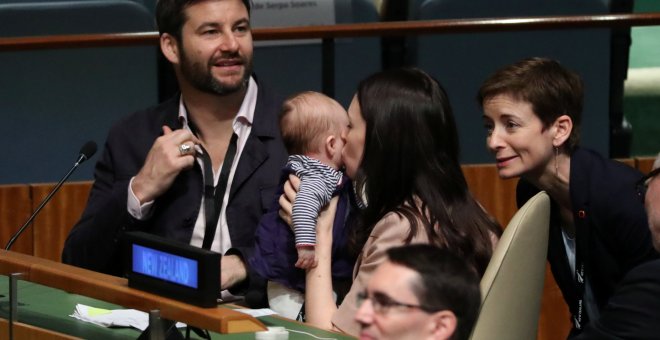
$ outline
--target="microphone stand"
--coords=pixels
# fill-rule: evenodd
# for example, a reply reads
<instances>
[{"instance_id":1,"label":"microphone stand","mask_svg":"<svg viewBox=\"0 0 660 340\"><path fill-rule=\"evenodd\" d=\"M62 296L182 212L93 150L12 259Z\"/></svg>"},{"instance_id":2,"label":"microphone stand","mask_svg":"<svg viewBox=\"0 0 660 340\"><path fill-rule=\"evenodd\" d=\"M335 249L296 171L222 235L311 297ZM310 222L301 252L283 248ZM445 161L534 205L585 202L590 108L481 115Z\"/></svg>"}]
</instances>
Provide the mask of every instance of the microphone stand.
<instances>
[{"instance_id":1,"label":"microphone stand","mask_svg":"<svg viewBox=\"0 0 660 340\"><path fill-rule=\"evenodd\" d=\"M13 244L16 240L30 224L38 214L43 207L47 204L52 197L77 168L81 163L87 159L87 156L84 154L80 154L77 160L73 166L68 172L57 184L40 204L33 214L29 218L19 229L18 231L14 233L4 249L8 251Z\"/></svg>"}]
</instances>

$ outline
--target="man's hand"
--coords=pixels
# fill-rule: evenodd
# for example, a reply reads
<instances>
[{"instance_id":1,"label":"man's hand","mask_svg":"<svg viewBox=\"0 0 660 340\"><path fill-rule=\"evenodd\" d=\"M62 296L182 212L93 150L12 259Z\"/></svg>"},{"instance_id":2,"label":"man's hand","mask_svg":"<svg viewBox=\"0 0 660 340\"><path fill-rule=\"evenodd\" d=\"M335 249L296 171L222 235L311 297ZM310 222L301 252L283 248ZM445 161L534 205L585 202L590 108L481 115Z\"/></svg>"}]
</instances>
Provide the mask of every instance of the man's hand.
<instances>
[{"instance_id":1,"label":"man's hand","mask_svg":"<svg viewBox=\"0 0 660 340\"><path fill-rule=\"evenodd\" d=\"M144 165L134 179L132 183L132 191L141 203L152 201L169 189L177 175L183 170L192 167L195 161L195 145L200 143L198 139L187 129L180 129L173 132L168 126L163 126L163 135L156 139L146 158ZM181 145L189 146L187 150L184 154L180 149Z\"/></svg>"},{"instance_id":2,"label":"man's hand","mask_svg":"<svg viewBox=\"0 0 660 340\"><path fill-rule=\"evenodd\" d=\"M247 278L247 270L246 266L240 257L236 255L226 255L221 258L221 289L223 290L228 289L243 281Z\"/></svg>"}]
</instances>

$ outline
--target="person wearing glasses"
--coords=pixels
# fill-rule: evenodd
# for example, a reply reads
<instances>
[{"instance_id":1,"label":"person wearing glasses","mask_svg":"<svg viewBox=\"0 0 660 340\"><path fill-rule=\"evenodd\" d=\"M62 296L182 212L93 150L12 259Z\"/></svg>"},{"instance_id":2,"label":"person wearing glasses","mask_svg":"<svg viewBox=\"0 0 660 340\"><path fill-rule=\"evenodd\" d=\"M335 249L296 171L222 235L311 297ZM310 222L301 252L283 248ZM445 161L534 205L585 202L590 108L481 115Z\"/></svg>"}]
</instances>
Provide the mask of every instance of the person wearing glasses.
<instances>
[{"instance_id":1,"label":"person wearing glasses","mask_svg":"<svg viewBox=\"0 0 660 340\"><path fill-rule=\"evenodd\" d=\"M575 335L592 320L596 320L626 273L638 265L658 256L653 248L644 207L635 190L635 183L643 176L640 172L624 164L604 158L595 152L578 146L583 99L583 86L580 77L554 60L542 58L529 58L499 69L483 83L478 93L477 99L483 110L484 125L487 131L487 146L494 155L500 178L520 178L517 189L518 204L523 205L536 191L545 190L552 200L548 256L552 271L573 316L573 329L569 337Z\"/></svg>"},{"instance_id":2,"label":"person wearing glasses","mask_svg":"<svg viewBox=\"0 0 660 340\"><path fill-rule=\"evenodd\" d=\"M357 295L358 310L355 317L361 328L359 335L361 340L374 339L450 339L459 340L468 338L476 320L480 306L479 278L476 272L461 258L448 251L431 245L416 244L412 245L392 248L387 251L387 259L376 269L364 290Z\"/></svg>"},{"instance_id":3,"label":"person wearing glasses","mask_svg":"<svg viewBox=\"0 0 660 340\"><path fill-rule=\"evenodd\" d=\"M592 339L660 339L660 260L653 260L642 264L630 270L621 282L616 291L602 311L600 317L589 324L577 339L583 340ZM654 248L660 252L660 177L660 154L654 164L654 169L638 182L639 191L643 198L648 218L649 227L652 235Z\"/></svg>"}]
</instances>

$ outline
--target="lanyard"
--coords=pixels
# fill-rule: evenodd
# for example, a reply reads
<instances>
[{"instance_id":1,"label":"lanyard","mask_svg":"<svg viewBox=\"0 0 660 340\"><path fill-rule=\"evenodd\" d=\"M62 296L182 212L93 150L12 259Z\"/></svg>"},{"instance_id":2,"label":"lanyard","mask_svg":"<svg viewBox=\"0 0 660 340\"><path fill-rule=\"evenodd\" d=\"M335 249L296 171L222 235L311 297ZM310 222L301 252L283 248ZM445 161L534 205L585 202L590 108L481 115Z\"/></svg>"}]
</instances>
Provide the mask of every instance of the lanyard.
<instances>
[{"instance_id":1,"label":"lanyard","mask_svg":"<svg viewBox=\"0 0 660 340\"><path fill-rule=\"evenodd\" d=\"M202 147L203 153L201 156L203 160L204 170L204 193L205 215L205 230L202 248L206 249L210 249L215 235L220 214L229 178L229 175L236 152L237 146L237 135L233 132L223 162L218 182L215 186L211 159L209 153Z\"/></svg>"},{"instance_id":2,"label":"lanyard","mask_svg":"<svg viewBox=\"0 0 660 340\"><path fill-rule=\"evenodd\" d=\"M220 175L217 184L214 184L214 177L211 159L209 153L200 145L199 145L203 152L201 156L204 169L204 196L205 218L205 229L202 247L207 250L211 248L216 231L229 178L229 175L236 152L237 148L237 139L238 137L236 133L232 133L230 140L223 162ZM192 121L188 121L188 125L193 134L198 135L196 127Z\"/></svg>"},{"instance_id":3,"label":"lanyard","mask_svg":"<svg viewBox=\"0 0 660 340\"><path fill-rule=\"evenodd\" d=\"M585 312L585 279L585 272L584 255L588 252L587 247L588 231L587 229L580 220L584 219L586 214L584 210L580 210L578 214L578 220L575 224L575 277L574 277L577 299L577 311L573 318L575 328L581 330L588 319L588 317Z\"/></svg>"}]
</instances>

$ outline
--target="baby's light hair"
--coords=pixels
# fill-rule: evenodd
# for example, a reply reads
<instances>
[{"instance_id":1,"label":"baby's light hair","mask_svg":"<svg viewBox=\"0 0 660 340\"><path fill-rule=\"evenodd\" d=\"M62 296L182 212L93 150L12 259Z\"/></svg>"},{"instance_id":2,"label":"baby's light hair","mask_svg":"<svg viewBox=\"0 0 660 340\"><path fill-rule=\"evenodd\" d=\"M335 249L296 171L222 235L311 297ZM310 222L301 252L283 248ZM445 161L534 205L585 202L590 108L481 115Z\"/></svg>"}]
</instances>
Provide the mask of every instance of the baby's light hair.
<instances>
[{"instance_id":1,"label":"baby's light hair","mask_svg":"<svg viewBox=\"0 0 660 340\"><path fill-rule=\"evenodd\" d=\"M345 111L341 105L333 99L321 93L310 91L304 91L296 94L288 98L283 104L279 119L280 130L284 144L289 154L300 154L304 155L317 150L322 146L327 136L331 134L339 134L341 127L337 118L337 113L345 114Z\"/></svg>"}]
</instances>

